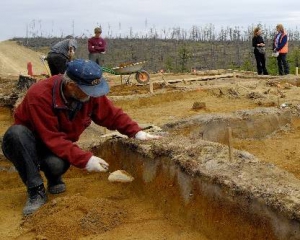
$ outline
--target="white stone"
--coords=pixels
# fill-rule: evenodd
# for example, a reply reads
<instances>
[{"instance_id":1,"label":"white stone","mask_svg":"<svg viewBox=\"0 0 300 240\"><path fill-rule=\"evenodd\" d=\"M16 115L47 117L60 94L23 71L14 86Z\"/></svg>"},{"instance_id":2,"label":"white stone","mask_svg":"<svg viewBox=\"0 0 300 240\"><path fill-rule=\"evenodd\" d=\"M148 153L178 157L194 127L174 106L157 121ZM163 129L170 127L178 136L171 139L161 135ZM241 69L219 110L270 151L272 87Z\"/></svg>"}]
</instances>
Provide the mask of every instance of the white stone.
<instances>
[{"instance_id":1,"label":"white stone","mask_svg":"<svg viewBox=\"0 0 300 240\"><path fill-rule=\"evenodd\" d=\"M108 180L111 182L123 182L121 183L132 182L134 180L134 176L133 178L129 173L124 170L118 170L113 172L109 175Z\"/></svg>"}]
</instances>

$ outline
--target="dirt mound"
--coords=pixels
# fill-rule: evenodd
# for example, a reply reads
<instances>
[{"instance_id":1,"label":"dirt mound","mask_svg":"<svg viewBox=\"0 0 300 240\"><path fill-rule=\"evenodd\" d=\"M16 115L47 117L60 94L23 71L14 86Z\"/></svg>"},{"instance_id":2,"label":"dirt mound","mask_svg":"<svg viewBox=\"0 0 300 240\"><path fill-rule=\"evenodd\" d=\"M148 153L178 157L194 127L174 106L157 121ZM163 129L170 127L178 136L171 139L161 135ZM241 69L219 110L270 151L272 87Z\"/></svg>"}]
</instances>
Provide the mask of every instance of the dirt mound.
<instances>
[{"instance_id":1,"label":"dirt mound","mask_svg":"<svg viewBox=\"0 0 300 240\"><path fill-rule=\"evenodd\" d=\"M7 75L21 75L19 74L26 75L28 72L27 67L27 63L31 61L33 68L33 73L36 75L40 75L45 74L46 70L40 59L40 56L45 54L38 52L32 50L20 45L13 41L2 41L0 44L0 76Z\"/></svg>"},{"instance_id":2,"label":"dirt mound","mask_svg":"<svg viewBox=\"0 0 300 240\"><path fill-rule=\"evenodd\" d=\"M111 230L122 223L122 221L126 216L126 212L122 209L121 205L107 199L89 199L83 196L77 195L65 197L57 198L48 203L35 214L25 219L23 226L31 232L35 232L35 235L48 239L57 240L78 238L81 236L85 236L103 233Z\"/></svg>"}]
</instances>

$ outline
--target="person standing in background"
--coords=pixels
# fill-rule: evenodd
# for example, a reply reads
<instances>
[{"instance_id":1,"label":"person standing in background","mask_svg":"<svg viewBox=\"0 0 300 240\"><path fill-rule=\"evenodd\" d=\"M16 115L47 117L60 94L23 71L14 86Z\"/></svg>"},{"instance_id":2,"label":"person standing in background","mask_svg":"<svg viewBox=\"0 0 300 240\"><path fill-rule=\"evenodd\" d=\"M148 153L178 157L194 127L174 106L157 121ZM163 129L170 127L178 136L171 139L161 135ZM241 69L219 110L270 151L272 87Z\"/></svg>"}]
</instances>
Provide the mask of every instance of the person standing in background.
<instances>
[{"instance_id":1,"label":"person standing in background","mask_svg":"<svg viewBox=\"0 0 300 240\"><path fill-rule=\"evenodd\" d=\"M67 63L72 60L74 59L74 55L78 45L76 39L69 35L63 40L59 42L52 46L46 58L50 69L51 75L63 74L65 71L67 67Z\"/></svg>"},{"instance_id":2,"label":"person standing in background","mask_svg":"<svg viewBox=\"0 0 300 240\"><path fill-rule=\"evenodd\" d=\"M254 48L254 53L256 61L257 67L257 71L258 75L268 75L268 72L266 68L266 62L265 47L265 43L262 36L261 37L262 31L260 27L256 27L253 32L252 45Z\"/></svg>"},{"instance_id":3,"label":"person standing in background","mask_svg":"<svg viewBox=\"0 0 300 240\"><path fill-rule=\"evenodd\" d=\"M103 54L105 54L106 48L106 42L101 36L102 31L101 27L96 27L94 30L95 36L92 37L88 39L88 43L89 59L95 62L99 65L102 65L104 60L103 58Z\"/></svg>"},{"instance_id":4,"label":"person standing in background","mask_svg":"<svg viewBox=\"0 0 300 240\"><path fill-rule=\"evenodd\" d=\"M285 75L289 74L289 65L286 58L288 51L288 37L286 32L282 24L278 24L276 27L277 33L275 36L273 44L273 48L274 52L278 52L280 54L277 56L277 60L279 75Z\"/></svg>"}]
</instances>

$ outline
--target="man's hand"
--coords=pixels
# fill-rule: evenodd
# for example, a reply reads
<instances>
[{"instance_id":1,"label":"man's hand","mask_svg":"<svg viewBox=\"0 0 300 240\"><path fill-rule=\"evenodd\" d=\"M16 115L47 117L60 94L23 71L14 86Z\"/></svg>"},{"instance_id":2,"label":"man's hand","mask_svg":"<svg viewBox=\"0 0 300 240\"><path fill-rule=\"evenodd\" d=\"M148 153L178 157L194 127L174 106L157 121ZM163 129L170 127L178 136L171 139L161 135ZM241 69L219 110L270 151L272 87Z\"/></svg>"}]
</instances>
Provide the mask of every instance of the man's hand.
<instances>
[{"instance_id":1,"label":"man's hand","mask_svg":"<svg viewBox=\"0 0 300 240\"><path fill-rule=\"evenodd\" d=\"M140 131L136 133L135 138L136 139L141 140L145 140L158 139L162 137L158 135L153 135L143 131Z\"/></svg>"},{"instance_id":2,"label":"man's hand","mask_svg":"<svg viewBox=\"0 0 300 240\"><path fill-rule=\"evenodd\" d=\"M108 170L109 164L105 161L102 159L95 156L92 156L89 160L87 164L86 165L85 169L90 172L107 172Z\"/></svg>"},{"instance_id":3,"label":"man's hand","mask_svg":"<svg viewBox=\"0 0 300 240\"><path fill-rule=\"evenodd\" d=\"M74 58L75 52L73 51L69 51L68 53L68 57L71 62Z\"/></svg>"},{"instance_id":4,"label":"man's hand","mask_svg":"<svg viewBox=\"0 0 300 240\"><path fill-rule=\"evenodd\" d=\"M68 57L70 61L74 59L75 51L73 47L70 47L68 53Z\"/></svg>"}]
</instances>

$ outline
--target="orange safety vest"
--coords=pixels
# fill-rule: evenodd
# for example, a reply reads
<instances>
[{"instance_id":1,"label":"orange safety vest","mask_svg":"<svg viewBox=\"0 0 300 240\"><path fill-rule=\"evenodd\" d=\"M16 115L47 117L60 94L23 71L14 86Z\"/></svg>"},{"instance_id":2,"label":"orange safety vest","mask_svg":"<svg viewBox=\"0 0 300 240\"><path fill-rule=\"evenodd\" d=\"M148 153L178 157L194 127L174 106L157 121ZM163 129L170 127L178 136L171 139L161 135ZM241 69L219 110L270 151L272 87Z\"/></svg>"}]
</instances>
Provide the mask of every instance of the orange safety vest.
<instances>
[{"instance_id":1,"label":"orange safety vest","mask_svg":"<svg viewBox=\"0 0 300 240\"><path fill-rule=\"evenodd\" d=\"M288 39L287 41L283 48L279 50L279 53L287 53L288 51ZM283 33L280 38L279 40L279 44L280 44L283 38L283 37L287 35L286 32L283 32ZM276 39L275 37L274 44L276 40Z\"/></svg>"}]
</instances>

